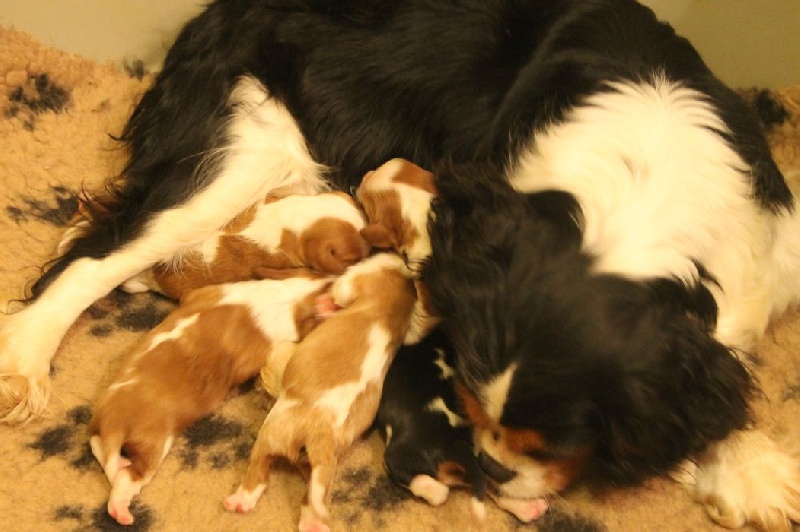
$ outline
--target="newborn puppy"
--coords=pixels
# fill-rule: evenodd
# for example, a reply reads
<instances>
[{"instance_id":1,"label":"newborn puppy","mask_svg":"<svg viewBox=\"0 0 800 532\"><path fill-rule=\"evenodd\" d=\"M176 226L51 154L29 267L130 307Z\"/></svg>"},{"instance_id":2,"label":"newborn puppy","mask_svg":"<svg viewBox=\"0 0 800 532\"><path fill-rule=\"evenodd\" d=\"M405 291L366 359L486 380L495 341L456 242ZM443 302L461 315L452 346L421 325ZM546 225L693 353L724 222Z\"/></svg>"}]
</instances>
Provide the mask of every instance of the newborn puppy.
<instances>
[{"instance_id":1,"label":"newborn puppy","mask_svg":"<svg viewBox=\"0 0 800 532\"><path fill-rule=\"evenodd\" d=\"M276 348L301 339L316 326L315 299L329 287L331 281L313 273L310 278L252 281L206 287L194 291L184 298L181 305L137 344L124 361L118 376L97 402L90 425L90 444L93 453L102 466L112 486L107 511L119 524L128 525L134 521L129 508L132 498L149 482L180 432L219 405L233 388L258 373Z\"/></svg>"},{"instance_id":2,"label":"newborn puppy","mask_svg":"<svg viewBox=\"0 0 800 532\"><path fill-rule=\"evenodd\" d=\"M366 174L356 192L356 196L367 216L367 225L361 231L362 236L373 247L393 250L401 255L409 268L417 274L422 263L431 253L428 231L428 218L431 204L436 192L433 174L404 159L392 159L373 171ZM427 288L415 276L415 289L417 293L417 301L412 317L412 331L407 343L417 343L440 321L433 313Z\"/></svg>"},{"instance_id":3,"label":"newborn puppy","mask_svg":"<svg viewBox=\"0 0 800 532\"><path fill-rule=\"evenodd\" d=\"M419 343L401 347L387 373L376 420L378 428L383 432L386 443L384 462L391 479L433 505L443 504L448 496L449 486L471 485L473 495L472 511L479 519L485 516L484 497L486 489L486 478L479 466L473 450L471 425L465 421L458 402L453 383L455 354L445 334L437 328Z\"/></svg>"},{"instance_id":4,"label":"newborn puppy","mask_svg":"<svg viewBox=\"0 0 800 532\"><path fill-rule=\"evenodd\" d=\"M336 305L341 308L333 313L296 346L280 377L279 395L260 430L243 480L236 492L225 499L224 507L230 511L245 512L253 508L266 487L273 460L283 456L296 464L300 460L301 449L305 449L311 470L307 497L301 511L299 526L300 531L328 531L324 521L329 514L328 507L339 454L372 425L378 406L384 378L395 352L405 339L415 297L410 275L401 258L395 254L379 253L349 268L332 286L331 294Z\"/></svg>"},{"instance_id":5,"label":"newborn puppy","mask_svg":"<svg viewBox=\"0 0 800 532\"><path fill-rule=\"evenodd\" d=\"M262 278L260 268L292 268L307 267L324 273L341 274L346 268L367 256L370 247L359 233L365 226L364 214L354 200L346 194L339 192L328 192L310 196L300 195L272 198L251 207L203 243L188 250L180 256L158 264L123 284L123 289L129 292L152 290L177 299L190 290L208 285Z\"/></svg>"},{"instance_id":6,"label":"newborn puppy","mask_svg":"<svg viewBox=\"0 0 800 532\"><path fill-rule=\"evenodd\" d=\"M356 196L367 215L368 223L360 233L374 247L396 250L411 265L416 265L430 255L430 241L428 235L428 218L431 202L436 192L433 174L403 159L392 159L373 171L366 174L356 192Z\"/></svg>"}]
</instances>

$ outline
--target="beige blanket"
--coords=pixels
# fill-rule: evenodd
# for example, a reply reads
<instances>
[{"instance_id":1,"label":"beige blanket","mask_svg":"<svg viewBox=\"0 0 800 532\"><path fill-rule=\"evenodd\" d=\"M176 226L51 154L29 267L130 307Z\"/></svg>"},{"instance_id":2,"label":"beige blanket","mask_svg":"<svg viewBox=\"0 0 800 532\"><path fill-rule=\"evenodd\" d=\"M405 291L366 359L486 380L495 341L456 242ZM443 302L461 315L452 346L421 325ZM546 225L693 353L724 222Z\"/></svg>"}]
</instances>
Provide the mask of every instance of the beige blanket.
<instances>
[{"instance_id":1,"label":"beige blanket","mask_svg":"<svg viewBox=\"0 0 800 532\"><path fill-rule=\"evenodd\" d=\"M51 254L61 232L77 207L76 195L82 188L95 189L118 170L125 156L110 136L119 133L134 103L150 81L139 71L98 63L43 46L25 34L0 27L0 303L19 297ZM169 303L150 295L126 295L115 292L92 306L74 325L53 363L50 415L21 427L0 426L0 530L28 531L67 530L104 530L121 528L105 514L109 484L89 450L86 429L93 401L113 377L120 356L171 308ZM251 515L233 515L225 512L220 501L234 489L244 471L249 449L272 400L257 386L250 385L211 416L192 427L180 438L150 485L146 486L134 506L135 530L172 531L295 530L305 486L300 474L289 466L276 470L267 492ZM597 494L580 487L551 500L552 510L533 525L524 525L489 503L485 530L537 529L557 532L606 530L691 531L715 529L702 510L679 486L667 479L656 479L639 488ZM382 443L375 432L353 447L340 466L333 494L333 530L471 530L479 527L470 517L468 493L455 491L444 506L433 509L389 482L382 467ZM757 407L768 433L798 438L800 400L800 314L790 314L774 325L762 343L756 364L764 398ZM769 136L780 164L788 176L800 172L800 87L757 94L761 114L774 124Z\"/></svg>"}]
</instances>

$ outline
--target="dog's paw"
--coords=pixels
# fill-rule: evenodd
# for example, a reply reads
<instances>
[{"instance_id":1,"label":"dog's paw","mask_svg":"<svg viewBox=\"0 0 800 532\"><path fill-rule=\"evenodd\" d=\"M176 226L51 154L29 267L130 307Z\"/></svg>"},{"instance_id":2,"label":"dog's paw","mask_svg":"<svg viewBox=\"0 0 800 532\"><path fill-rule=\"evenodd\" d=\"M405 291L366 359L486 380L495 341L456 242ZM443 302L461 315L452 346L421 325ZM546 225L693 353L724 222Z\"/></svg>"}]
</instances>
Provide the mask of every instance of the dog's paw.
<instances>
[{"instance_id":1,"label":"dog's paw","mask_svg":"<svg viewBox=\"0 0 800 532\"><path fill-rule=\"evenodd\" d=\"M255 506L261 494L261 490L256 489L252 491L239 487L236 492L224 499L223 504L224 508L230 512L243 513L251 511Z\"/></svg>"},{"instance_id":2,"label":"dog's paw","mask_svg":"<svg viewBox=\"0 0 800 532\"><path fill-rule=\"evenodd\" d=\"M23 423L46 412L50 392L49 371L50 354L47 345L41 346L41 334L37 336L30 331L23 312L8 316L0 316L0 423Z\"/></svg>"},{"instance_id":3,"label":"dog's paw","mask_svg":"<svg viewBox=\"0 0 800 532\"><path fill-rule=\"evenodd\" d=\"M310 506L304 505L301 509L301 515L298 527L299 532L330 532L329 526L324 522L320 516L318 516Z\"/></svg>"},{"instance_id":4,"label":"dog's paw","mask_svg":"<svg viewBox=\"0 0 800 532\"><path fill-rule=\"evenodd\" d=\"M750 524L761 530L792 532L792 521L800 522L800 455L787 453L761 432L756 430L748 430L735 433L713 446L699 458L692 483L686 483L695 499L702 503L713 521L726 528L738 528Z\"/></svg>"},{"instance_id":5,"label":"dog's paw","mask_svg":"<svg viewBox=\"0 0 800 532\"><path fill-rule=\"evenodd\" d=\"M127 526L133 524L134 518L130 510L130 500L126 501L116 500L109 500L107 508L109 515L119 524Z\"/></svg>"},{"instance_id":6,"label":"dog's paw","mask_svg":"<svg viewBox=\"0 0 800 532\"><path fill-rule=\"evenodd\" d=\"M419 475L414 477L408 487L411 492L415 495L422 498L433 506L438 506L444 503L448 497L449 491L448 486L427 475Z\"/></svg>"},{"instance_id":7,"label":"dog's paw","mask_svg":"<svg viewBox=\"0 0 800 532\"><path fill-rule=\"evenodd\" d=\"M492 496L496 503L500 508L510 513L522 522L527 523L539 518L547 512L549 505L546 500L542 498L530 499L516 499L497 496Z\"/></svg>"}]
</instances>

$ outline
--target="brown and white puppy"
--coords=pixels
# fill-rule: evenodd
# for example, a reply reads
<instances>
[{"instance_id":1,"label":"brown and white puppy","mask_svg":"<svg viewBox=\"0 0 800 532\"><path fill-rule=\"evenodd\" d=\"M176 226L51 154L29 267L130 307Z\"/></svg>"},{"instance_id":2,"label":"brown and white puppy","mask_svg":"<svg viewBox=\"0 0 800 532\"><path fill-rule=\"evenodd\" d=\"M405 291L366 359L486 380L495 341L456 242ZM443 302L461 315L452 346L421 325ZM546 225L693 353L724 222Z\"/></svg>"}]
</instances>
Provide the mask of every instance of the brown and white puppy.
<instances>
[{"instance_id":1,"label":"brown and white puppy","mask_svg":"<svg viewBox=\"0 0 800 532\"><path fill-rule=\"evenodd\" d=\"M377 410L385 375L396 351L405 339L416 295L409 274L400 256L381 252L353 266L333 284L331 291L334 301L341 309L332 314L297 345L280 377L280 394L260 430L243 480L237 491L225 499L224 505L229 511L246 512L253 508L266 487L273 460L282 456L297 464L304 447L311 467L308 495L301 511L299 529L320 531L329 529L325 523L338 456L371 426Z\"/></svg>"},{"instance_id":2,"label":"brown and white puppy","mask_svg":"<svg viewBox=\"0 0 800 532\"><path fill-rule=\"evenodd\" d=\"M389 161L364 176L356 192L356 196L367 216L367 225L361 231L362 236L372 247L394 250L402 256L407 265L415 274L414 281L417 299L412 317L412 328L417 334L409 339L409 343L418 343L439 321L432 311L428 290L418 278L419 268L431 252L428 230L428 219L431 203L436 194L433 174L406 160L397 158Z\"/></svg>"},{"instance_id":3,"label":"brown and white puppy","mask_svg":"<svg viewBox=\"0 0 800 532\"><path fill-rule=\"evenodd\" d=\"M132 499L151 479L179 433L221 403L232 389L257 373L286 342L294 342L304 337L317 324L314 304L317 296L330 287L330 279L312 273L308 276L277 281L273 280L250 281L200 288L187 295L180 306L136 345L124 361L117 377L97 403L90 426L90 441L92 452L102 466L112 486L107 511L119 524L128 525L134 521L129 508Z\"/></svg>"},{"instance_id":4,"label":"brown and white puppy","mask_svg":"<svg viewBox=\"0 0 800 532\"><path fill-rule=\"evenodd\" d=\"M283 197L269 197L264 202L252 206L202 243L192 247L170 261L160 263L122 285L127 292L155 291L176 299L191 290L202 286L261 278L259 268L294 268L307 267L323 273L341 274L346 268L367 256L370 247L359 233L365 226L364 214L354 200L346 194L339 192L326 192L315 195L294 195Z\"/></svg>"}]
</instances>

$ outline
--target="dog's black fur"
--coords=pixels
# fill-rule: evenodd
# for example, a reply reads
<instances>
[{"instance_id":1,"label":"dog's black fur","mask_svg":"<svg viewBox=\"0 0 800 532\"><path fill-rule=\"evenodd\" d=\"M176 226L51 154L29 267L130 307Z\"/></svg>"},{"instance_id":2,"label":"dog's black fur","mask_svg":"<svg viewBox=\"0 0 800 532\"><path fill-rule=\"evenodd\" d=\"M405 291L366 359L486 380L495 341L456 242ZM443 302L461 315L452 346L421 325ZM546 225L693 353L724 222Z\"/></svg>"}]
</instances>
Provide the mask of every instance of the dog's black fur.
<instances>
[{"instance_id":1,"label":"dog's black fur","mask_svg":"<svg viewBox=\"0 0 800 532\"><path fill-rule=\"evenodd\" d=\"M385 378L376 424L387 443L384 455L384 462L391 480L404 487L408 487L417 475L426 475L447 484L453 481L442 476L442 471L453 477L460 477L459 482L470 486L475 499L483 501L486 489L486 478L479 466L473 450L472 429L460 407L454 387L454 381L436 361L440 360L450 368L455 368L456 354L443 331L437 328L418 344L402 346L396 355ZM454 426L443 412L429 409L429 405L436 399L441 399L453 413L461 417L465 424Z\"/></svg>"},{"instance_id":2,"label":"dog's black fur","mask_svg":"<svg viewBox=\"0 0 800 532\"><path fill-rule=\"evenodd\" d=\"M681 461L746 424L749 418L748 401L754 387L749 373L730 351L708 334L716 317L716 306L707 289L668 279L633 281L620 276L591 274L593 258L580 251L580 208L570 195L557 192L522 196L507 185L473 177L465 170L442 174L437 180L439 196L459 201L434 200L430 228L432 252L421 277L427 285L434 307L457 346L459 380L469 390L479 390L513 363L519 365L500 420L502 426L532 430L543 436L548 448L538 459L563 458L590 448L593 456L585 475L603 483L624 484L669 471Z\"/></svg>"},{"instance_id":3,"label":"dog's black fur","mask_svg":"<svg viewBox=\"0 0 800 532\"><path fill-rule=\"evenodd\" d=\"M168 54L162 71L136 108L122 135L131 157L107 210L33 286L34 299L72 262L81 257L103 257L141 235L151 217L187 200L214 177L214 172L197 172L205 155L225 146L224 125L234 112L227 100L238 78L251 74L295 117L314 159L330 168L329 181L346 191L366 172L397 156L440 173L432 234L433 255L422 274L459 352L459 380L473 392L513 361L519 365L501 422L540 431L556 457L588 446L597 472L617 481L632 481L664 471L746 423L752 382L741 363L709 334L717 309L706 288L669 279L639 280L590 273L594 258L581 251L581 211L570 194L546 192L523 198L510 189L505 178L533 134L567 119L569 109L593 94L609 91L608 81L645 81L658 73L705 94L729 130L718 132L752 169L752 197L768 212L791 208L792 198L754 118L741 99L713 76L692 46L646 8L630 0L217 0L183 29Z\"/></svg>"}]
</instances>

